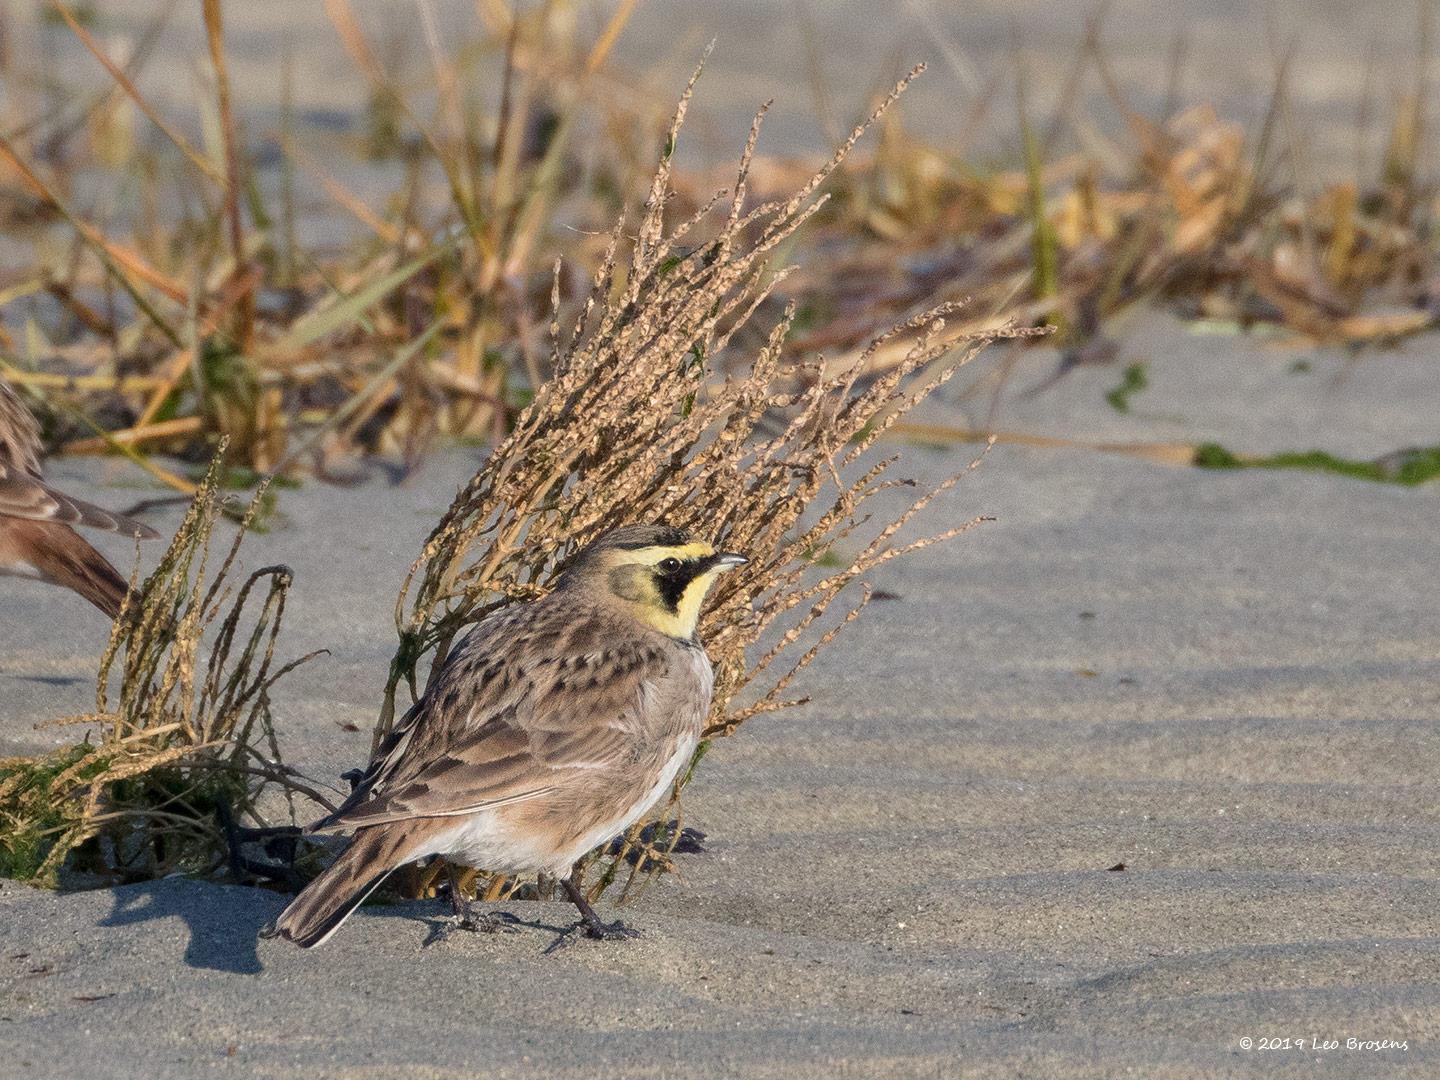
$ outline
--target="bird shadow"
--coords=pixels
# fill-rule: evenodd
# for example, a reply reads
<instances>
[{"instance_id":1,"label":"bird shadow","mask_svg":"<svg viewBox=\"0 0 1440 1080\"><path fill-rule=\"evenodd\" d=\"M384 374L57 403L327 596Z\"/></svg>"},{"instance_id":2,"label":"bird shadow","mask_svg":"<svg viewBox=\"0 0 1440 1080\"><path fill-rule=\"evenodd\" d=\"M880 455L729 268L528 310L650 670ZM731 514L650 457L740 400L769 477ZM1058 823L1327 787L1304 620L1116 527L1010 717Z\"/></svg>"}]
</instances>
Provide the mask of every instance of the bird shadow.
<instances>
[{"instance_id":1,"label":"bird shadow","mask_svg":"<svg viewBox=\"0 0 1440 1080\"><path fill-rule=\"evenodd\" d=\"M192 968L240 974L259 974L263 969L257 953L256 928L271 916L279 898L263 890L220 886L178 879L171 879L119 887L113 890L114 905L110 913L100 921L100 926L115 927L133 925L160 919L179 918L189 932L183 959Z\"/></svg>"},{"instance_id":2,"label":"bird shadow","mask_svg":"<svg viewBox=\"0 0 1440 1080\"><path fill-rule=\"evenodd\" d=\"M417 911L414 901L400 904L382 903L364 906L361 910L370 915L386 918L400 918L410 922L417 922L426 927L427 933L421 944L422 949L440 945L452 940L463 940L467 935L514 934L526 930L541 931L554 936L554 941L544 950L547 954L561 946L572 935L575 928L571 924L556 925L539 917L524 918L511 911L498 908L488 908L482 904L475 905L474 915L492 919L500 924L493 930L472 930L461 926L450 912L449 904L439 904L440 911Z\"/></svg>"},{"instance_id":3,"label":"bird shadow","mask_svg":"<svg viewBox=\"0 0 1440 1080\"><path fill-rule=\"evenodd\" d=\"M180 919L188 933L182 961L191 968L252 976L263 971L257 944L257 929L271 919L286 898L263 889L229 886L173 878L118 887L112 890L113 907L98 923L105 927L120 927L167 919ZM362 909L367 916L399 919L424 926L428 930L421 947L443 946L447 941L461 940L473 932L460 927L449 911L449 904L369 903ZM527 918L508 910L477 905L475 915L488 915L500 925L496 932L509 934L530 930L553 936L543 953L548 956L563 950L577 939L578 924L557 924L538 912Z\"/></svg>"},{"instance_id":4,"label":"bird shadow","mask_svg":"<svg viewBox=\"0 0 1440 1080\"><path fill-rule=\"evenodd\" d=\"M94 681L71 676L56 676L13 674L8 674L4 677L14 680L39 684L51 687L66 687Z\"/></svg>"}]
</instances>

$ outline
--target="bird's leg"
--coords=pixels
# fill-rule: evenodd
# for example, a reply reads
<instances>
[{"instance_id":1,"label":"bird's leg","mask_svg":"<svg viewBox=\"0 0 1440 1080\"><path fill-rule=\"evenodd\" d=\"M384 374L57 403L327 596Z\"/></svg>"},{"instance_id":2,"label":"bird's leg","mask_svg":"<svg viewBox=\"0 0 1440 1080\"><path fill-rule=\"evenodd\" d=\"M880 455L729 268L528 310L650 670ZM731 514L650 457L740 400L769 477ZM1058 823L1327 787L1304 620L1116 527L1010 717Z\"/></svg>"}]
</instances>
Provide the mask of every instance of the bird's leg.
<instances>
[{"instance_id":1,"label":"bird's leg","mask_svg":"<svg viewBox=\"0 0 1440 1080\"><path fill-rule=\"evenodd\" d=\"M515 928L496 912L477 912L473 901L465 895L465 891L459 883L459 874L454 863L445 863L445 872L449 877L449 894L451 894L451 909L455 914L455 930L471 930L475 933L488 933L509 932Z\"/></svg>"},{"instance_id":2,"label":"bird's leg","mask_svg":"<svg viewBox=\"0 0 1440 1080\"><path fill-rule=\"evenodd\" d=\"M570 900L575 904L581 915L581 923L587 936L600 940L623 940L640 937L640 931L628 927L618 921L608 924L602 921L569 876L561 882Z\"/></svg>"}]
</instances>

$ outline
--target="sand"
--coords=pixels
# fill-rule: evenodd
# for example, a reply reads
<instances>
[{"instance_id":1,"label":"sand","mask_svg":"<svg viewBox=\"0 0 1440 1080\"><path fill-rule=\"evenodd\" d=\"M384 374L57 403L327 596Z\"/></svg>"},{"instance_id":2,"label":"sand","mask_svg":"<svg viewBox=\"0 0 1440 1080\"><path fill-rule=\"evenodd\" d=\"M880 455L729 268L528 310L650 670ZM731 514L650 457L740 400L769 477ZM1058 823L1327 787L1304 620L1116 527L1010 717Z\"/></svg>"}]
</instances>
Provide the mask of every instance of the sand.
<instances>
[{"instance_id":1,"label":"sand","mask_svg":"<svg viewBox=\"0 0 1440 1080\"><path fill-rule=\"evenodd\" d=\"M998 522L872 575L889 592L819 664L806 685L812 705L749 725L710 756L686 806L710 846L622 913L645 938L548 950L573 919L565 904L512 904L521 932L422 945L444 915L434 902L364 909L319 952L254 938L283 901L273 893L180 880L65 896L0 882L0 1071L17 1076L272 1076L627 1075L1180 1075L1283 1071L1345 1075L1440 1070L1440 818L1435 762L1440 759L1440 585L1432 558L1440 487L1414 490L1293 472L1208 473L1110 454L1000 446L930 519L936 524L992 513ZM1102 401L1119 369L1082 369L1044 395L1022 398L1055 361L1039 350L1020 361L1000 411L1006 427L1095 440L1219 439L1241 452L1322 447L1367 456L1434 439L1435 338L1367 358L1199 335L1149 315L1126 338L1144 344L1152 384L1123 416ZM369 726L394 638L389 614L400 575L432 519L475 464L473 450L439 454L411 481L282 493L283 520L247 546L247 566L283 559L297 570L287 650L333 649L278 691L290 759L326 780L363 758ZM0 754L52 743L33 722L85 708L104 627L81 600L24 583L0 581ZM78 494L119 507L142 494L123 464L58 461L53 476ZM906 448L906 473L932 481L967 463L973 447ZM926 419L966 425L982 406L958 401L962 385ZM1347 1039L1403 1041L1404 1049L1347 1048Z\"/></svg>"}]
</instances>

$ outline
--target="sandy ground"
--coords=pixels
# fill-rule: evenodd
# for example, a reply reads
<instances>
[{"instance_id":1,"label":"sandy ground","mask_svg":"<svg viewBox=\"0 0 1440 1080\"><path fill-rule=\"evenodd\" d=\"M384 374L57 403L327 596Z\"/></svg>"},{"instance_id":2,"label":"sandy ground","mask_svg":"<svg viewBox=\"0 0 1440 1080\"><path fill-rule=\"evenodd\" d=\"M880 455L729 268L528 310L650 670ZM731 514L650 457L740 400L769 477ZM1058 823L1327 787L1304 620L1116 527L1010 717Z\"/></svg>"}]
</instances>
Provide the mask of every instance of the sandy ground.
<instances>
[{"instance_id":1,"label":"sandy ground","mask_svg":"<svg viewBox=\"0 0 1440 1080\"><path fill-rule=\"evenodd\" d=\"M435 903L365 909L321 952L254 940L280 896L180 880L69 896L0 885L0 1071L17 1076L192 1076L206 1070L255 1076L636 1075L1191 1075L1256 1071L1352 1075L1440 1070L1440 817L1435 764L1440 758L1440 585L1432 560L1440 488L1408 490L1325 476L1275 472L1211 473L1105 454L1002 447L936 511L935 524L991 513L999 522L873 575L890 592L816 668L808 708L752 724L709 758L686 809L711 846L625 912L644 940L547 950L572 919L565 905L513 905L523 931L421 946L442 914ZM1083 369L1042 396L1021 398L1054 364L1039 351L1020 362L1000 410L1004 426L1098 440L1218 438L1243 451L1323 447L1367 456L1434 439L1435 338L1365 359L1193 335L1153 316L1129 336L1146 344L1152 383L1124 417L1102 402L1119 371ZM361 760L368 725L394 637L388 618L399 576L429 524L475 460L459 451L437 457L410 483L284 493L284 521L248 548L249 566L283 558L298 574L287 641L294 654L324 644L334 651L280 688L279 707L292 761L326 779ZM0 754L51 743L34 721L84 709L104 628L81 600L12 580L0 590ZM121 465L59 461L53 475L80 493L119 506L136 496ZM969 461L970 448L908 448L905 470L933 481ZM979 408L955 394L927 417L961 425ZM1347 1049L1350 1040L1403 1040L1405 1050ZM1264 1038L1292 1039L1289 1049L1258 1049Z\"/></svg>"},{"instance_id":2,"label":"sandy ground","mask_svg":"<svg viewBox=\"0 0 1440 1080\"><path fill-rule=\"evenodd\" d=\"M1069 75L1098 2L1056 4L1048 0L891 0L645 0L616 46L609 94L626 108L667 116L708 40L716 44L680 147L680 163L728 164L737 157L756 107L773 98L761 151L783 156L824 154L873 105L874 97L920 60L931 66L900 107L906 125L952 155L1017 162L1016 71L1025 71L1033 118L1044 128L1062 104L1117 141L1126 160L1136 152L1116 104L1093 69L1075 86ZM1206 104L1255 133L1266 115L1281 57L1292 51L1281 144L1289 155L1279 181L1300 184L1377 169L1398 96L1414 88L1417 0L1177 0L1110 0L1102 38L1111 76L1129 108L1154 119L1172 105ZM276 147L286 62L293 64L293 102L302 144L353 191L378 206L402 183L396 163L368 164L357 145L367 130L368 83L347 55L321 4L225 3L228 64L241 117L265 185L277 185L281 155ZM500 50L470 48L482 34L474 0L351 0L350 7L381 58L407 72L404 86L425 116L433 93L425 23L449 56L465 51L472 75L462 90L493 106L500 93ZM210 98L200 4L172 3L165 31L137 78L139 89L179 128L199 140L203 123L197 103ZM10 49L33 67L62 70L67 95L110 86L104 71L64 27L41 27L44 3L10 0ZM123 58L133 51L168 0L98 0L95 30L111 54ZM313 245L370 235L324 194L306 168L298 170L302 240ZM615 0L588 0L577 5L577 38L592 43L618 5ZM91 216L109 220L130 210L108 181L80 196ZM14 86L19 116L42 115L54 101L33 89ZM140 121L141 137L164 141Z\"/></svg>"}]
</instances>

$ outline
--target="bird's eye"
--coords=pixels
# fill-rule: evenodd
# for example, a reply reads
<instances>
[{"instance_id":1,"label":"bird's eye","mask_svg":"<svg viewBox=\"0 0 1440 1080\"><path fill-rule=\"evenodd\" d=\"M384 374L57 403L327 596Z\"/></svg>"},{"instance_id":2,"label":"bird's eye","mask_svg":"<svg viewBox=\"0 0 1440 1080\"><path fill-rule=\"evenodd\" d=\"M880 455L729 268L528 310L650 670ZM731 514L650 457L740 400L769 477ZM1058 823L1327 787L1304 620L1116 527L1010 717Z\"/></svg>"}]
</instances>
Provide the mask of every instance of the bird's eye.
<instances>
[{"instance_id":1,"label":"bird's eye","mask_svg":"<svg viewBox=\"0 0 1440 1080\"><path fill-rule=\"evenodd\" d=\"M668 557L658 562L658 569L663 573L668 574L672 574L678 571L681 566L681 562L678 558L672 557Z\"/></svg>"}]
</instances>

